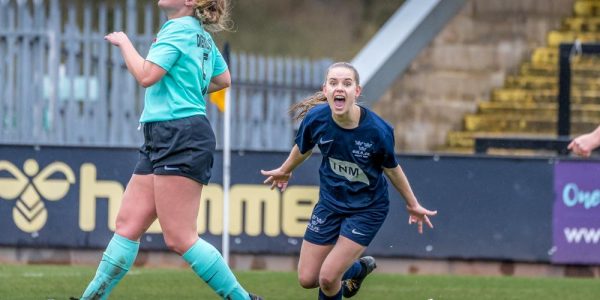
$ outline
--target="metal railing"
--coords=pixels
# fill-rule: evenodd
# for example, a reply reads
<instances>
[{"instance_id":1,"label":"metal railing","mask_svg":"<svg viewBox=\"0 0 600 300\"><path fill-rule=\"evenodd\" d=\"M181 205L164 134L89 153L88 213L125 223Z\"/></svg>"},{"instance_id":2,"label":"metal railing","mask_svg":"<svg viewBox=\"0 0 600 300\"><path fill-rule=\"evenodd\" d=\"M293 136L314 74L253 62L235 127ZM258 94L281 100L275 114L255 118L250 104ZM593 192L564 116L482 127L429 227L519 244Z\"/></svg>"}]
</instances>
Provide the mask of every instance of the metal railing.
<instances>
[{"instance_id":1,"label":"metal railing","mask_svg":"<svg viewBox=\"0 0 600 300\"><path fill-rule=\"evenodd\" d=\"M143 108L144 91L127 71L118 49L102 39L107 32L125 31L144 57L164 16L159 12L155 2L130 0L118 1L100 0L96 1L52 0L0 0L0 143L111 146L139 146L142 136L137 130L139 116ZM265 150L289 150L293 142L294 124L287 112L290 105L320 88L324 73L331 61L270 57L232 52L230 62L232 77L232 149ZM207 116L215 128L218 148L222 147L222 115L215 106L208 104Z\"/></svg>"}]
</instances>

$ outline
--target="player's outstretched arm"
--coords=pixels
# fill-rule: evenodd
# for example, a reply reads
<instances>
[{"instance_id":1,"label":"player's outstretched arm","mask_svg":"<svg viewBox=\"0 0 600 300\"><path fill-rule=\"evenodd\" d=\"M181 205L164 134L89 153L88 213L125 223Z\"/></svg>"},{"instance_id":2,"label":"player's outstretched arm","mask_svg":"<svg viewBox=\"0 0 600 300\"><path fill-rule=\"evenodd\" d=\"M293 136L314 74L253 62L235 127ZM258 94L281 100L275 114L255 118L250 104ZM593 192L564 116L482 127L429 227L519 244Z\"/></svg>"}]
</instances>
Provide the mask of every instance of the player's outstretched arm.
<instances>
[{"instance_id":1,"label":"player's outstretched arm","mask_svg":"<svg viewBox=\"0 0 600 300\"><path fill-rule=\"evenodd\" d=\"M121 53L129 71L140 85L146 88L157 82L166 74L166 70L155 64L149 61L147 61L140 55L131 42L127 35L123 32L114 32L105 36L105 39L114 45L120 48Z\"/></svg>"},{"instance_id":2,"label":"player's outstretched arm","mask_svg":"<svg viewBox=\"0 0 600 300\"><path fill-rule=\"evenodd\" d=\"M406 203L406 207L409 214L408 224L417 223L419 233L423 233L423 223L427 224L430 228L434 228L429 218L429 217L437 215L437 211L431 211L421 206L416 198L404 173L400 165L399 165L394 168L384 168L384 172L396 189L400 192Z\"/></svg>"},{"instance_id":3,"label":"player's outstretched arm","mask_svg":"<svg viewBox=\"0 0 600 300\"><path fill-rule=\"evenodd\" d=\"M592 151L596 148L600 146L600 125L595 130L589 133L581 135L572 140L570 144L568 145L568 149L577 155L585 157L589 157Z\"/></svg>"},{"instance_id":4,"label":"player's outstretched arm","mask_svg":"<svg viewBox=\"0 0 600 300\"><path fill-rule=\"evenodd\" d=\"M261 170L261 174L268 177L264 182L266 184L271 184L271 189L277 187L283 192L286 188L289 180L292 174L293 170L310 156L312 152L312 150L302 154L299 149L297 145L294 145L287 159L279 168L275 169L269 171Z\"/></svg>"}]
</instances>

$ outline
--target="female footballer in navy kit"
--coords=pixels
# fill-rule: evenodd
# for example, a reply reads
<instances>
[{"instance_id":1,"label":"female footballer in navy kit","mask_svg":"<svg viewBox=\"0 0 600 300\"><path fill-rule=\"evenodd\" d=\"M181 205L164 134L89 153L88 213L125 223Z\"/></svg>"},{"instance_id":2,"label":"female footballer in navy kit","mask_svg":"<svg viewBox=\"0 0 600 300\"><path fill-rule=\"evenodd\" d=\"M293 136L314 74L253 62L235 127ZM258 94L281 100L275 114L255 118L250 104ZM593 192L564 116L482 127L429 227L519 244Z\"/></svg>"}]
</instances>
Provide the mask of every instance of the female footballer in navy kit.
<instances>
[{"instance_id":1,"label":"female footballer in navy kit","mask_svg":"<svg viewBox=\"0 0 600 300\"><path fill-rule=\"evenodd\" d=\"M319 200L314 209L306 231L301 248L298 270L299 284L305 288L319 288L319 299L338 299L355 295L365 277L376 267L374 258L368 256L359 258L381 227L387 215L389 205L387 185L384 174L404 198L409 215L409 224L417 223L419 233L423 232L423 222L433 229L429 218L438 212L425 209L420 205L413 193L406 177L395 158L393 129L375 113L355 103L361 92L358 72L351 64L342 62L330 65L321 91L294 106L291 110L300 110L299 118L303 118L290 155L278 169L260 172L268 178L264 182L285 191L293 170L311 155L312 150L316 144L322 153L323 159L319 170L320 180Z\"/></svg>"},{"instance_id":2,"label":"female footballer in navy kit","mask_svg":"<svg viewBox=\"0 0 600 300\"><path fill-rule=\"evenodd\" d=\"M215 145L215 137L206 115L205 95L228 87L231 81L227 65L207 30L216 31L227 28L228 10L228 0L160 0L157 5L166 12L168 20L159 31L146 59L141 57L125 33L115 32L107 35L105 39L120 49L128 69L140 85L146 87L145 103L140 122L143 127L144 143L140 149L140 156L131 179L126 188L116 222L116 231L103 256L95 276L83 294L82 299L106 299L134 262L139 248L139 238L157 218L160 222L166 245L173 251L181 255L197 275L205 281L221 298L231 300L262 299L245 291L239 283L218 251L211 245L198 237L197 222L202 187L210 181Z\"/></svg>"}]
</instances>

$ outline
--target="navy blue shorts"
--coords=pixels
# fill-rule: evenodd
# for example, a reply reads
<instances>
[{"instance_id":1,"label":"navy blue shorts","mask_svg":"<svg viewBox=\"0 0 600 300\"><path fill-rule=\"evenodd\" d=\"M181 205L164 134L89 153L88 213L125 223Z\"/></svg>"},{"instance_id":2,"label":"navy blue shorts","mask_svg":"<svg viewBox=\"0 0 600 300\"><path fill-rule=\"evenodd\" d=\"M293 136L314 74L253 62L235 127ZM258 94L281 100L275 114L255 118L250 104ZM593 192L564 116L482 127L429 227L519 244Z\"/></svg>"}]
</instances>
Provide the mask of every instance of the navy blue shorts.
<instances>
[{"instance_id":1,"label":"navy blue shorts","mask_svg":"<svg viewBox=\"0 0 600 300\"><path fill-rule=\"evenodd\" d=\"M143 123L144 143L139 150L139 158L133 174L145 175L149 174L162 175L174 175L187 177L203 184L208 184L211 177L211 171L213 164L213 155L216 145L215 135L206 116L198 115L180 119Z\"/></svg>"},{"instance_id":2,"label":"navy blue shorts","mask_svg":"<svg viewBox=\"0 0 600 300\"><path fill-rule=\"evenodd\" d=\"M328 208L319 201L314 208L304 236L304 240L319 245L328 245L335 244L340 235L345 237L363 246L367 247L371 242L383 224L389 210L363 210L352 213L339 213Z\"/></svg>"}]
</instances>

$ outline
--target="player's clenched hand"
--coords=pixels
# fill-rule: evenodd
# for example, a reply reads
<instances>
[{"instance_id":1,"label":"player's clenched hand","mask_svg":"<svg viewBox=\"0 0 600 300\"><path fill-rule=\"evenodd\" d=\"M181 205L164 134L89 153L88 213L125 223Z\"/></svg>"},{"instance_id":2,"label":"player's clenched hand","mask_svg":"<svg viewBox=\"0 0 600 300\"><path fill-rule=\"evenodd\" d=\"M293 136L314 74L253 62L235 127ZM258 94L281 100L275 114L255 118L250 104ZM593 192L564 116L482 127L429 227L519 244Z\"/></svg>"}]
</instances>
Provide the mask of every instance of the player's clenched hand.
<instances>
[{"instance_id":1,"label":"player's clenched hand","mask_svg":"<svg viewBox=\"0 0 600 300\"><path fill-rule=\"evenodd\" d=\"M116 46L120 46L125 43L130 41L127 35L123 32L113 32L108 34L103 38L108 41L112 44Z\"/></svg>"},{"instance_id":2,"label":"player's clenched hand","mask_svg":"<svg viewBox=\"0 0 600 300\"><path fill-rule=\"evenodd\" d=\"M269 171L261 170L261 174L268 177L267 178L264 182L266 184L271 184L271 189L274 189L275 187L279 188L282 192L286 189L289 180L292 174L291 172L287 172L287 173L278 168L278 169L271 170Z\"/></svg>"},{"instance_id":3,"label":"player's clenched hand","mask_svg":"<svg viewBox=\"0 0 600 300\"><path fill-rule=\"evenodd\" d=\"M597 143L596 139L592 133L588 133L590 134L585 134L577 137L568 145L568 149L579 156L588 157L590 156L592 150L597 147Z\"/></svg>"},{"instance_id":4,"label":"player's clenched hand","mask_svg":"<svg viewBox=\"0 0 600 300\"><path fill-rule=\"evenodd\" d=\"M437 215L437 211L430 211L418 204L414 206L406 206L409 214L409 218L408 222L409 224L416 223L418 224L418 231L421 235L423 232L423 223L426 223L431 229L433 226L429 218L429 217Z\"/></svg>"}]
</instances>

